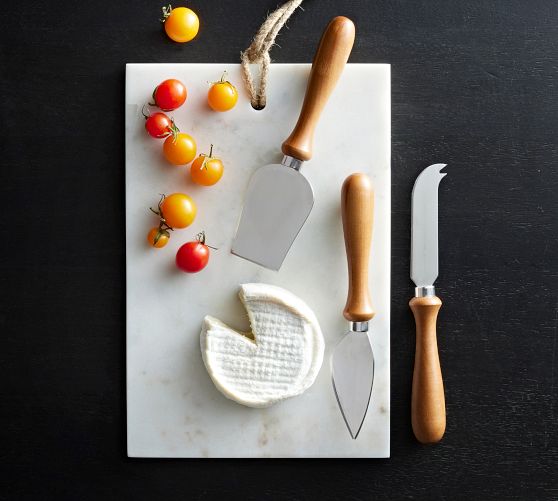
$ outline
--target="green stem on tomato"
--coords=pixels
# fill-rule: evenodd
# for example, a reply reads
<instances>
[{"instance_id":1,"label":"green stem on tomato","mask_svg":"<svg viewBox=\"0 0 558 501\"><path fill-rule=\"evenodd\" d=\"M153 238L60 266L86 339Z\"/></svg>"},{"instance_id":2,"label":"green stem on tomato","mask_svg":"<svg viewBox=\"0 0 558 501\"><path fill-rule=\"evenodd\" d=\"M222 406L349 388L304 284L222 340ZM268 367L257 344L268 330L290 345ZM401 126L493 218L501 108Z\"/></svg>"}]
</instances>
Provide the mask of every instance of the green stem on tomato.
<instances>
[{"instance_id":1,"label":"green stem on tomato","mask_svg":"<svg viewBox=\"0 0 558 501\"><path fill-rule=\"evenodd\" d=\"M164 23L170 15L172 11L172 7L170 3L169 5L165 7L165 6L162 7L163 17L164 18L159 20L163 23Z\"/></svg>"},{"instance_id":2,"label":"green stem on tomato","mask_svg":"<svg viewBox=\"0 0 558 501\"><path fill-rule=\"evenodd\" d=\"M158 209L157 211L150 207L149 206L149 210L159 217L159 221L158 232L164 232L168 230L173 231L175 230L167 223L162 210L162 204L167 195L161 194L160 200L158 204Z\"/></svg>"},{"instance_id":3,"label":"green stem on tomato","mask_svg":"<svg viewBox=\"0 0 558 501\"><path fill-rule=\"evenodd\" d=\"M210 248L214 250L218 250L218 248L213 247L207 244L206 243L206 236L205 231L201 231L196 235L196 239L200 244L205 245Z\"/></svg>"}]
</instances>

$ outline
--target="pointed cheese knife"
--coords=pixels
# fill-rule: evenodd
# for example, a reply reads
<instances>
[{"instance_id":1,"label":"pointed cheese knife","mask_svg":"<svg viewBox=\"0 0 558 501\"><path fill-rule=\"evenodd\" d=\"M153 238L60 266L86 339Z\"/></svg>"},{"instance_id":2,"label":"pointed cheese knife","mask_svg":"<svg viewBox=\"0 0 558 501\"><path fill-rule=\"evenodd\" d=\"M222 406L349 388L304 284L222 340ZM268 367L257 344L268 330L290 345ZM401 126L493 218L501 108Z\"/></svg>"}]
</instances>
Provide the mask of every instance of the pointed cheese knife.
<instances>
[{"instance_id":1,"label":"pointed cheese knife","mask_svg":"<svg viewBox=\"0 0 558 501\"><path fill-rule=\"evenodd\" d=\"M313 190L309 182L300 171L303 162L311 159L314 131L321 113L341 74L352 48L355 34L354 24L347 17L338 16L331 21L324 32L314 59L300 116L291 134L282 144L283 159L281 164L272 164L259 168L253 175L249 183L239 224L232 247L232 253L273 270L278 270L297 235L308 217L314 202Z\"/></svg>"},{"instance_id":2,"label":"pointed cheese knife","mask_svg":"<svg viewBox=\"0 0 558 501\"><path fill-rule=\"evenodd\" d=\"M349 322L349 330L334 349L331 362L333 385L336 397L345 422L353 439L357 438L365 418L371 395L374 377L374 358L368 332L368 324L375 314L371 302L368 285L368 271L373 224L374 202L374 194L370 178L364 174L353 174L346 179L342 188L342 218L348 266L349 286L347 301L343 314Z\"/></svg>"},{"instance_id":3,"label":"pointed cheese knife","mask_svg":"<svg viewBox=\"0 0 558 501\"><path fill-rule=\"evenodd\" d=\"M416 322L416 347L412 389L412 400L411 409L413 430L417 440L423 443L436 443L444 436L446 422L444 390L437 345L436 332L436 320L442 302L435 294L434 283L438 275L438 187L441 180L447 174L440 172L447 164L434 164L423 170L416 180L412 193L411 278L416 285L415 296L409 303Z\"/></svg>"}]
</instances>

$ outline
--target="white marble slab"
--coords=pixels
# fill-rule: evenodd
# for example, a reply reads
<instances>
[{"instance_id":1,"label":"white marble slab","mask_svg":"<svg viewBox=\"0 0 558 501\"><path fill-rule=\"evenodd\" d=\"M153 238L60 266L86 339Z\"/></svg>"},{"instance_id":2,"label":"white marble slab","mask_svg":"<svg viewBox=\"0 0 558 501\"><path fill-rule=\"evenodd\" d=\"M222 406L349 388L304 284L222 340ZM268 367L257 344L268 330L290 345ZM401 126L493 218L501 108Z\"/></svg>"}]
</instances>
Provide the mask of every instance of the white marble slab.
<instances>
[{"instance_id":1,"label":"white marble slab","mask_svg":"<svg viewBox=\"0 0 558 501\"><path fill-rule=\"evenodd\" d=\"M134 457L389 457L390 375L389 366L390 272L390 65L348 65L324 112L316 132L314 157L302 169L313 185L316 205L279 272L272 272L229 254L248 179L258 166L281 161L280 146L297 120L310 65L271 65L267 107L260 112L252 109L242 88L238 64L128 64L126 82L127 387L128 456ZM316 382L305 394L263 410L243 407L223 397L215 388L204 368L199 349L200 322L205 314L214 315L238 329L248 329L246 316L237 296L238 284L246 282L265 282L285 287L305 300L317 314L326 340L325 361ZM341 314L347 291L346 265L340 215L340 188L345 177L356 170L371 174L377 191L370 285L377 313L372 323L371 337L376 361L376 377L368 415L357 440L351 439L339 412L331 384L329 362L330 351L348 327ZM147 136L140 110L157 83L173 76L187 84L189 95L185 105L172 113L181 129L195 136L200 151L208 151L211 142L226 165L221 183L206 189L192 184L185 168L168 165L162 157L162 143ZM147 207L157 205L159 193L188 192L198 204L198 215L192 227L174 232L168 246L160 250L150 249L145 240L148 229L156 222ZM218 248L205 271L191 276L176 270L173 258L178 247L205 229L209 243ZM206 105L207 82L217 80L225 69L242 94L235 109L221 114L210 111Z\"/></svg>"}]
</instances>

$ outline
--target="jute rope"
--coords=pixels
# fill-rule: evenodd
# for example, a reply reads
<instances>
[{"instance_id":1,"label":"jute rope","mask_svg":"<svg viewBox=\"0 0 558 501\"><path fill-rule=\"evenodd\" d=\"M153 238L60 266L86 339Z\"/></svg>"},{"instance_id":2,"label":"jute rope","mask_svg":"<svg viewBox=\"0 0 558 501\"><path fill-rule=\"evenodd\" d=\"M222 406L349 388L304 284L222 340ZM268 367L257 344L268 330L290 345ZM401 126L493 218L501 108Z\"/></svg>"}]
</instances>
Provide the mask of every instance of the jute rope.
<instances>
[{"instance_id":1,"label":"jute rope","mask_svg":"<svg viewBox=\"0 0 558 501\"><path fill-rule=\"evenodd\" d=\"M279 32L296 9L301 4L303 0L289 0L269 15L259 29L249 47L243 52L241 52L241 60L243 75L243 80L249 92L252 106L257 109L262 109L266 103L266 91L269 66L271 61L269 53ZM250 69L249 64L260 64L259 84L256 90Z\"/></svg>"}]
</instances>

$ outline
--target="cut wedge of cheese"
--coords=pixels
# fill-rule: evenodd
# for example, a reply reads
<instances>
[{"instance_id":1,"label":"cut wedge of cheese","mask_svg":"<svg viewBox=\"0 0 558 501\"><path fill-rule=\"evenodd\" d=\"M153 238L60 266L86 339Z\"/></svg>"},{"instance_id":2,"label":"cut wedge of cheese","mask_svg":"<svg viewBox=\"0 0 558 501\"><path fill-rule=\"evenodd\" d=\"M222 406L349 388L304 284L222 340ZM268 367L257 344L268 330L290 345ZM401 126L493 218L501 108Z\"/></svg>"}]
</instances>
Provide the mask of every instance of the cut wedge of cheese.
<instances>
[{"instance_id":1,"label":"cut wedge of cheese","mask_svg":"<svg viewBox=\"0 0 558 501\"><path fill-rule=\"evenodd\" d=\"M249 407L267 407L279 401L301 394L312 385L322 365L324 349L323 335L313 312L302 300L286 290L272 285L254 283L241 285L239 295L250 319L251 333L241 333L232 329L216 318L205 316L200 338L202 357L208 372L215 385L226 397Z\"/></svg>"}]
</instances>

